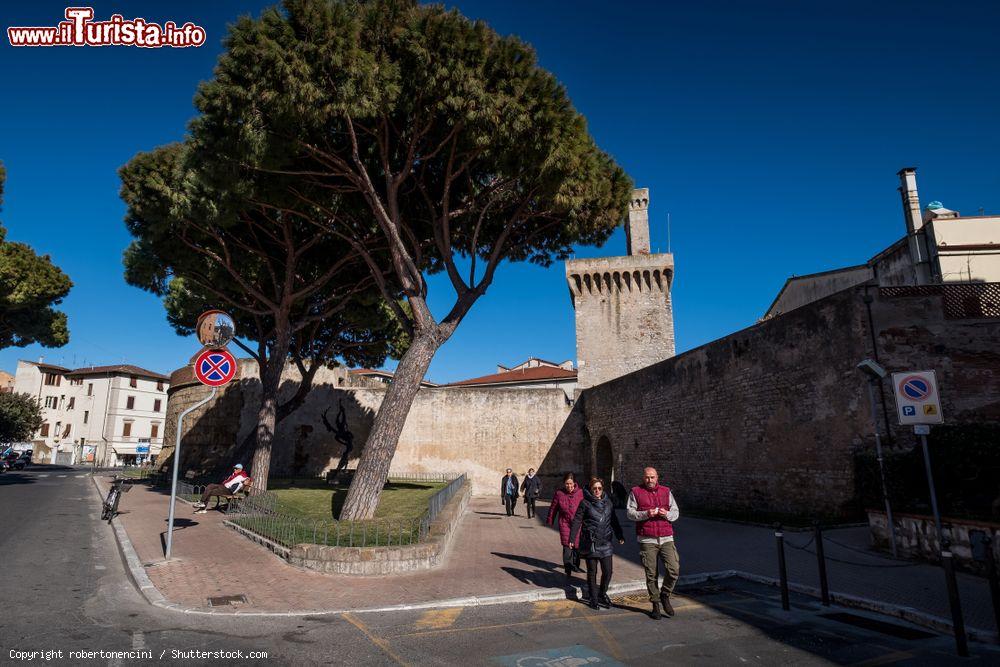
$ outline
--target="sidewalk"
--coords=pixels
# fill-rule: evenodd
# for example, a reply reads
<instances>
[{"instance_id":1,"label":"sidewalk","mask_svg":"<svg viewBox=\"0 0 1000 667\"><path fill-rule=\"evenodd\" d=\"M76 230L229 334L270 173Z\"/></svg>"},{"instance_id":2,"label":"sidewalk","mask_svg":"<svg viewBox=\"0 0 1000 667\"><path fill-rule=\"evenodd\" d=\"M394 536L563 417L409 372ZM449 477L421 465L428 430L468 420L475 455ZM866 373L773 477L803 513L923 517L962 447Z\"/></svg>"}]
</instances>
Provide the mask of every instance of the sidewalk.
<instances>
[{"instance_id":1,"label":"sidewalk","mask_svg":"<svg viewBox=\"0 0 1000 667\"><path fill-rule=\"evenodd\" d=\"M224 515L213 511L197 516L186 502L177 504L173 545L174 561L163 562L168 496L138 484L122 501L120 520L152 584L169 601L188 609L226 613L299 612L358 610L485 596L550 593L561 594L564 578L557 532L536 519L526 519L522 505L519 517L507 518L498 500L474 498L461 522L445 566L436 570L389 577L351 577L321 574L298 569L222 524ZM895 561L868 551L867 527L827 531L825 545L831 591L908 608L943 619L950 619L942 571L938 567ZM776 543L771 529L684 517L675 524L683 576L731 571L772 578L777 577ZM996 633L986 581L970 575L959 574L959 585L966 625L990 633ZM785 533L789 581L793 584L819 587L811 533ZM630 521L624 520L627 542L617 553L613 583L625 588L644 589L644 578ZM209 608L207 597L244 594L250 603L240 607ZM574 576L576 586L585 586L584 574ZM539 503L540 518L547 514L547 505ZM107 478L98 478L101 489L107 489Z\"/></svg>"}]
</instances>

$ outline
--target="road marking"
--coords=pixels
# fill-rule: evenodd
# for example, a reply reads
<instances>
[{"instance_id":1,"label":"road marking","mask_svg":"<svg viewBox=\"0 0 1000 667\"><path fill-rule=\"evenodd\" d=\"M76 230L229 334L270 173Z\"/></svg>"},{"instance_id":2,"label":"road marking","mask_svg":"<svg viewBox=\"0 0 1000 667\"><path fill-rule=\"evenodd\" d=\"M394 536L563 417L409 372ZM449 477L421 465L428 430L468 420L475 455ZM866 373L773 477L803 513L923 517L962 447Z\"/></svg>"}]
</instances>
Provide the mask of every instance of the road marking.
<instances>
[{"instance_id":1,"label":"road marking","mask_svg":"<svg viewBox=\"0 0 1000 667\"><path fill-rule=\"evenodd\" d=\"M67 477L68 476L64 474L63 475L59 475L56 477L63 478Z\"/></svg>"},{"instance_id":2,"label":"road marking","mask_svg":"<svg viewBox=\"0 0 1000 667\"><path fill-rule=\"evenodd\" d=\"M575 616L551 617L546 617L533 620L497 624L412 632L395 635L399 637L426 636L448 634L458 632L467 632L484 631L522 626L527 626L570 621L581 621L586 619L580 614ZM617 610L602 613L605 618L622 618L635 612ZM691 605L686 604L674 606L675 611L695 607L705 609L705 605ZM583 606L578 602L570 602L574 605Z\"/></svg>"},{"instance_id":3,"label":"road marking","mask_svg":"<svg viewBox=\"0 0 1000 667\"><path fill-rule=\"evenodd\" d=\"M575 609L577 609L581 606L579 602L570 600L556 600L552 601L541 601L533 603L533 609L532 620L535 621L547 618L564 618L572 616Z\"/></svg>"},{"instance_id":4,"label":"road marking","mask_svg":"<svg viewBox=\"0 0 1000 667\"><path fill-rule=\"evenodd\" d=\"M49 477L49 474L39 474L38 477L42 478Z\"/></svg>"},{"instance_id":5,"label":"road marking","mask_svg":"<svg viewBox=\"0 0 1000 667\"><path fill-rule=\"evenodd\" d=\"M374 635L366 625L349 613L346 613L341 616L354 626L366 636L370 641L387 654L399 665L408 665L408 663L391 649L387 641Z\"/></svg>"},{"instance_id":6,"label":"road marking","mask_svg":"<svg viewBox=\"0 0 1000 667\"><path fill-rule=\"evenodd\" d=\"M613 657L617 660L624 661L624 654L618 642L604 626L601 621L601 618L596 614L589 614L586 618L594 629L604 642Z\"/></svg>"},{"instance_id":7,"label":"road marking","mask_svg":"<svg viewBox=\"0 0 1000 667\"><path fill-rule=\"evenodd\" d=\"M106 568L105 566L101 565L95 565L95 569L98 570L105 570Z\"/></svg>"},{"instance_id":8,"label":"road marking","mask_svg":"<svg viewBox=\"0 0 1000 667\"><path fill-rule=\"evenodd\" d=\"M426 611L415 624L416 629L444 629L452 626L462 612L462 607L453 607Z\"/></svg>"},{"instance_id":9,"label":"road marking","mask_svg":"<svg viewBox=\"0 0 1000 667\"><path fill-rule=\"evenodd\" d=\"M891 651L889 653L859 662L852 663L851 667L871 667L889 664L915 657L915 654L905 651ZM889 647L878 647L886 649Z\"/></svg>"},{"instance_id":10,"label":"road marking","mask_svg":"<svg viewBox=\"0 0 1000 667\"><path fill-rule=\"evenodd\" d=\"M144 636L144 633L141 631L134 631L132 634L132 646L133 650L144 650L146 647Z\"/></svg>"}]
</instances>

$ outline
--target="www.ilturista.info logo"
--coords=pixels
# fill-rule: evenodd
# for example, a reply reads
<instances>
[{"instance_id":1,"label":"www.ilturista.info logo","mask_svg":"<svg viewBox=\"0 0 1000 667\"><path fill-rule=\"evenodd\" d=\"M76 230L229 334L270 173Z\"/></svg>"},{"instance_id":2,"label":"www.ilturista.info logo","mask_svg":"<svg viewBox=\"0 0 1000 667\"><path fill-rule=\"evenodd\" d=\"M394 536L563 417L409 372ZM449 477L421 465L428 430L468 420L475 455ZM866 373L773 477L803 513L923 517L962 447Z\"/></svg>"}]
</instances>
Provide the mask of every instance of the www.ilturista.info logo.
<instances>
[{"instance_id":1,"label":"www.ilturista.info logo","mask_svg":"<svg viewBox=\"0 0 1000 667\"><path fill-rule=\"evenodd\" d=\"M202 46L206 39L206 31L201 27L190 22L178 26L174 21L168 21L161 25L138 18L127 20L120 14L113 14L108 21L93 21L94 9L90 7L69 7L65 9L65 21L60 21L56 27L8 27L7 32L10 44L15 47L92 46L133 46L145 48L173 47L178 48Z\"/></svg>"}]
</instances>

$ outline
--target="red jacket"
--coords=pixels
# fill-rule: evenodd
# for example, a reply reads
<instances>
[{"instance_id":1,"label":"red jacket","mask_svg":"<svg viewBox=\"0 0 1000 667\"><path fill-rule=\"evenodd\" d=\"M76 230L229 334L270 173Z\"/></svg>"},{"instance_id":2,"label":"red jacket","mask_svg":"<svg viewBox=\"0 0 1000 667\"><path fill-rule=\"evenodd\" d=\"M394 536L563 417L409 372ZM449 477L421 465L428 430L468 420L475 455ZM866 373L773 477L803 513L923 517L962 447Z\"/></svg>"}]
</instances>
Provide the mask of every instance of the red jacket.
<instances>
[{"instance_id":1,"label":"red jacket","mask_svg":"<svg viewBox=\"0 0 1000 667\"><path fill-rule=\"evenodd\" d=\"M656 490L650 491L642 486L636 486L631 490L636 500L637 509L643 512L657 507L670 510L670 488L657 484ZM636 522L636 532L638 537L652 537L659 538L673 535L672 523L664 517L658 516L653 518Z\"/></svg>"},{"instance_id":2,"label":"red jacket","mask_svg":"<svg viewBox=\"0 0 1000 667\"><path fill-rule=\"evenodd\" d=\"M562 489L557 490L551 503L546 521L547 525L552 525L558 515L559 523L560 541L563 546L575 546L570 544L570 532L573 519L578 508L584 497L581 487L577 487L572 494L568 494Z\"/></svg>"}]
</instances>

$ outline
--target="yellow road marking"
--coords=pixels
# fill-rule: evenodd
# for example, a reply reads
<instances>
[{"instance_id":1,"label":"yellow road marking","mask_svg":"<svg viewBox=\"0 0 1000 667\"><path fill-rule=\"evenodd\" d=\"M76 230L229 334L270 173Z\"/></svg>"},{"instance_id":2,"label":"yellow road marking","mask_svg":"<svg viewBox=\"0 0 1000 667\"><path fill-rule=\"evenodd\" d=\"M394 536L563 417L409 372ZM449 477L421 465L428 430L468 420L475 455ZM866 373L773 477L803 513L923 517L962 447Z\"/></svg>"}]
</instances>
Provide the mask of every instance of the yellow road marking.
<instances>
[{"instance_id":1,"label":"yellow road marking","mask_svg":"<svg viewBox=\"0 0 1000 667\"><path fill-rule=\"evenodd\" d=\"M535 621L547 618L564 618L572 616L575 609L577 609L581 606L579 602L570 600L556 600L552 601L541 601L533 603L533 609L532 620Z\"/></svg>"},{"instance_id":2,"label":"yellow road marking","mask_svg":"<svg viewBox=\"0 0 1000 667\"><path fill-rule=\"evenodd\" d=\"M458 632L467 632L484 631L514 627L537 625L547 623L556 623L566 621L577 621L586 619L584 615L563 615L565 616L545 617L525 621L486 625L411 632L393 636L397 637L424 636L448 634ZM623 618L632 613L624 610L612 610L601 614L606 618ZM703 605L685 604L674 606L675 611L694 607L705 608ZM570 603L570 610L581 606L579 602L565 601Z\"/></svg>"},{"instance_id":3,"label":"yellow road marking","mask_svg":"<svg viewBox=\"0 0 1000 667\"><path fill-rule=\"evenodd\" d=\"M601 638L608 648L611 654L616 660L624 661L624 654L618 642L604 626L599 615L591 614L586 617L591 624L595 631Z\"/></svg>"},{"instance_id":4,"label":"yellow road marking","mask_svg":"<svg viewBox=\"0 0 1000 667\"><path fill-rule=\"evenodd\" d=\"M891 651L889 653L862 661L853 663L851 667L872 667L889 664L915 657L915 654L905 651ZM887 647L880 647L877 648L889 649Z\"/></svg>"},{"instance_id":5,"label":"yellow road marking","mask_svg":"<svg viewBox=\"0 0 1000 667\"><path fill-rule=\"evenodd\" d=\"M374 635L366 625L349 613L344 613L343 618L353 625L367 637L370 641L387 654L399 665L410 665L404 659L393 651L389 646L387 641Z\"/></svg>"},{"instance_id":6,"label":"yellow road marking","mask_svg":"<svg viewBox=\"0 0 1000 667\"><path fill-rule=\"evenodd\" d=\"M462 607L456 607L452 608L436 609L425 612L418 620L414 626L418 629L431 630L451 627L462 612Z\"/></svg>"}]
</instances>

